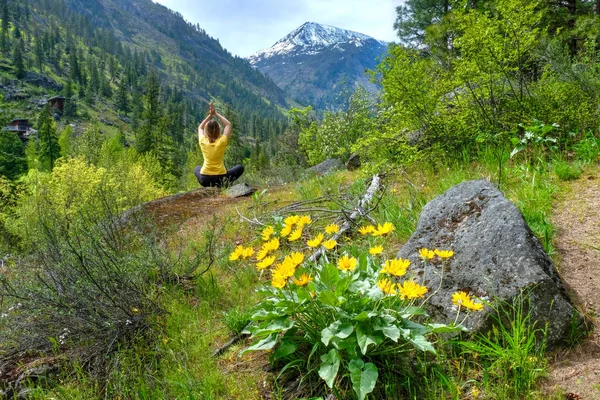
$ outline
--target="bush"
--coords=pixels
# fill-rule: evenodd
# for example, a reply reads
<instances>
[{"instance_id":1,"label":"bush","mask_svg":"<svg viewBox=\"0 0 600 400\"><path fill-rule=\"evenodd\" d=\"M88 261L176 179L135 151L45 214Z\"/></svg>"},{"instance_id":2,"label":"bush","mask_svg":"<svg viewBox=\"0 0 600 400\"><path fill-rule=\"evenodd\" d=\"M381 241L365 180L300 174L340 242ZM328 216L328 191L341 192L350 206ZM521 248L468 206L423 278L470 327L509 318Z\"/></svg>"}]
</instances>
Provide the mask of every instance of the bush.
<instances>
[{"instance_id":1,"label":"bush","mask_svg":"<svg viewBox=\"0 0 600 400\"><path fill-rule=\"evenodd\" d=\"M575 152L578 158L586 162L591 162L600 161L600 138L597 138L590 130L586 135L580 142L575 145Z\"/></svg>"}]
</instances>

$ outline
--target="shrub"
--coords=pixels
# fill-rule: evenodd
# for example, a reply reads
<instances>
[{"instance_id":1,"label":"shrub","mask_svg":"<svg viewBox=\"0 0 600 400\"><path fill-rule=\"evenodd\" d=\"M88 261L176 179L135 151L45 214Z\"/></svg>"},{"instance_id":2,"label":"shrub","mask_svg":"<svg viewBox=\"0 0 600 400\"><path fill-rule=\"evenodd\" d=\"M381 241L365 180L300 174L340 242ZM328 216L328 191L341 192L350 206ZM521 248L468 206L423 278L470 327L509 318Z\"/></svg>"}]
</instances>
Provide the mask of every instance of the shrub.
<instances>
[{"instance_id":1,"label":"shrub","mask_svg":"<svg viewBox=\"0 0 600 400\"><path fill-rule=\"evenodd\" d=\"M416 283L417 277L410 276L408 260L386 260L382 255L381 239L395 228L389 223L373 227L362 227L361 233L372 236L374 246L367 252L352 247L346 251L336 250L336 240L326 238L339 230L336 224L330 225L306 243L310 248L322 247L323 255L318 261L305 260L304 254L298 251L283 255L276 254L281 242L291 243L280 245L292 250L297 247L305 226L311 222L310 217L290 216L278 230L279 237L271 238L277 231L272 227L267 227L263 233L264 244L256 253L256 268L263 270L274 264L276 259L281 260L271 270L271 286L260 289L266 298L257 307L251 319L255 323L248 329L255 341L246 351L275 349L270 358L274 361L285 362L280 374L295 368L303 375L301 379L312 381L301 395L318 395L324 393L323 383L337 394L352 388L357 398L363 399L375 389L381 367L387 372L389 357L415 350L436 353L427 335L438 332L451 332L461 328L424 322L425 313L420 303L429 289ZM239 246L230 256L230 260L249 259L255 254L254 248ZM437 257L446 258L452 256L452 252L424 251L425 258ZM479 309L482 305L465 298L464 306Z\"/></svg>"},{"instance_id":2,"label":"shrub","mask_svg":"<svg viewBox=\"0 0 600 400\"><path fill-rule=\"evenodd\" d=\"M586 162L594 162L600 160L600 138L597 138L590 130L586 135L580 142L575 145L575 152L578 158Z\"/></svg>"}]
</instances>

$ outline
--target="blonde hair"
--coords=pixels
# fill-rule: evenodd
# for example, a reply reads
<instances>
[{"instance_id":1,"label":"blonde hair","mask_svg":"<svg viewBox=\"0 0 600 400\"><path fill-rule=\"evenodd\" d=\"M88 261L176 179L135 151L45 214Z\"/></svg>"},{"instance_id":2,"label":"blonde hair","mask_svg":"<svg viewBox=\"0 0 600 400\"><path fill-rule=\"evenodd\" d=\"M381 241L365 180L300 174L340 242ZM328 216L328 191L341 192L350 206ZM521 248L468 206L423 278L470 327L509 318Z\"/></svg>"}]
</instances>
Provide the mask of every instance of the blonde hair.
<instances>
[{"instance_id":1,"label":"blonde hair","mask_svg":"<svg viewBox=\"0 0 600 400\"><path fill-rule=\"evenodd\" d=\"M220 126L218 122L214 120L212 120L207 123L205 130L205 132L210 142L212 143L217 140L220 136Z\"/></svg>"}]
</instances>

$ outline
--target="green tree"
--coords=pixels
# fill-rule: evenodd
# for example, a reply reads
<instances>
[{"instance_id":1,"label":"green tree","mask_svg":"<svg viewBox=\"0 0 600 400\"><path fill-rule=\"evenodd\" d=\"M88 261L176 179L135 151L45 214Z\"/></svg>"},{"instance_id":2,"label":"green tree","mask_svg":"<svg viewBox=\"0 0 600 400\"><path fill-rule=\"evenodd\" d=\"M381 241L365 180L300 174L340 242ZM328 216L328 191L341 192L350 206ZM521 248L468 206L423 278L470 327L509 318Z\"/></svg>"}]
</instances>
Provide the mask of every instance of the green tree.
<instances>
[{"instance_id":1,"label":"green tree","mask_svg":"<svg viewBox=\"0 0 600 400\"><path fill-rule=\"evenodd\" d=\"M65 158L69 157L72 153L73 140L74 140L73 130L69 124L63 130L58 140L59 145L60 149L60 153L61 157Z\"/></svg>"},{"instance_id":2,"label":"green tree","mask_svg":"<svg viewBox=\"0 0 600 400\"><path fill-rule=\"evenodd\" d=\"M26 75L25 67L23 57L21 46L22 44L22 39L19 44L14 47L13 54L13 63L15 70L15 75L18 79L23 79Z\"/></svg>"},{"instance_id":3,"label":"green tree","mask_svg":"<svg viewBox=\"0 0 600 400\"><path fill-rule=\"evenodd\" d=\"M40 73L43 73L44 53L42 42L41 40L37 39L35 41L35 46L34 50L38 66Z\"/></svg>"},{"instance_id":4,"label":"green tree","mask_svg":"<svg viewBox=\"0 0 600 400\"><path fill-rule=\"evenodd\" d=\"M38 122L39 148L40 160L44 169L52 170L56 161L60 156L60 148L58 140L56 125L49 106L46 104L39 117Z\"/></svg>"},{"instance_id":5,"label":"green tree","mask_svg":"<svg viewBox=\"0 0 600 400\"><path fill-rule=\"evenodd\" d=\"M12 180L14 180L27 171L27 161L25 157L25 146L15 133L7 131L0 131L0 174Z\"/></svg>"},{"instance_id":6,"label":"green tree","mask_svg":"<svg viewBox=\"0 0 600 400\"><path fill-rule=\"evenodd\" d=\"M126 114L127 114L131 111L130 107L129 98L129 93L128 95L129 89L126 81L124 78L119 82L116 102L117 110L121 111Z\"/></svg>"},{"instance_id":7,"label":"green tree","mask_svg":"<svg viewBox=\"0 0 600 400\"><path fill-rule=\"evenodd\" d=\"M0 17L2 20L0 36L0 51L5 52L8 50L9 38L9 17L8 0L1 0L0 8L1 7L0 13L1 11Z\"/></svg>"},{"instance_id":8,"label":"green tree","mask_svg":"<svg viewBox=\"0 0 600 400\"><path fill-rule=\"evenodd\" d=\"M66 82L63 90L63 94L65 98L65 103L63 112L65 117L68 121L76 116L77 110L76 102L73 99L73 91L71 78L69 77Z\"/></svg>"},{"instance_id":9,"label":"green tree","mask_svg":"<svg viewBox=\"0 0 600 400\"><path fill-rule=\"evenodd\" d=\"M148 75L146 80L145 91L143 98L143 107L140 126L136 133L136 148L140 154L146 153L157 149L158 141L158 127L162 114L162 105L160 101L160 82L156 74L153 72Z\"/></svg>"}]
</instances>

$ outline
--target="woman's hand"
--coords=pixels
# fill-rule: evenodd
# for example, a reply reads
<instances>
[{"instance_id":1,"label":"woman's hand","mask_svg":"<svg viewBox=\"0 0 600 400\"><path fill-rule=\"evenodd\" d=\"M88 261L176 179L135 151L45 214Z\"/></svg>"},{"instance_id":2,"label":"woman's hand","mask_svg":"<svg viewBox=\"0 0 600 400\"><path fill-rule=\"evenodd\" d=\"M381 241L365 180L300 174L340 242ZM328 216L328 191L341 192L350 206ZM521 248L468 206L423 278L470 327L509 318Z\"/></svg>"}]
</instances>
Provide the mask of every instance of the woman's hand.
<instances>
[{"instance_id":1,"label":"woman's hand","mask_svg":"<svg viewBox=\"0 0 600 400\"><path fill-rule=\"evenodd\" d=\"M209 108L210 115L216 115L216 110L213 104L213 102L211 102Z\"/></svg>"}]
</instances>

